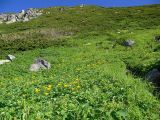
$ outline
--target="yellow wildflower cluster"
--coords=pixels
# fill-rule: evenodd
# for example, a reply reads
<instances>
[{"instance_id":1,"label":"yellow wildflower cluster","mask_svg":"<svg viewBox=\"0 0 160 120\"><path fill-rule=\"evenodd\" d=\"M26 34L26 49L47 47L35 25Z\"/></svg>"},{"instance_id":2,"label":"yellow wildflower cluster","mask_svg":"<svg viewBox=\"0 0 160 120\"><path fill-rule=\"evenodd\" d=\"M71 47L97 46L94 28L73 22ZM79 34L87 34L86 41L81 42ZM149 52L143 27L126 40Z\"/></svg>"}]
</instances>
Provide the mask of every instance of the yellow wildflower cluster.
<instances>
[{"instance_id":1,"label":"yellow wildflower cluster","mask_svg":"<svg viewBox=\"0 0 160 120\"><path fill-rule=\"evenodd\" d=\"M69 83L61 83L63 82L58 83L58 85L57 86L62 88L69 89L73 91L74 91L81 88L79 84L80 80L77 78L76 80Z\"/></svg>"},{"instance_id":2,"label":"yellow wildflower cluster","mask_svg":"<svg viewBox=\"0 0 160 120\"><path fill-rule=\"evenodd\" d=\"M51 92L52 87L53 86L49 84L48 86L45 86L45 93L44 93L46 96L49 95L50 90Z\"/></svg>"},{"instance_id":3,"label":"yellow wildflower cluster","mask_svg":"<svg viewBox=\"0 0 160 120\"><path fill-rule=\"evenodd\" d=\"M35 88L35 93L39 93L41 90L39 88Z\"/></svg>"},{"instance_id":4,"label":"yellow wildflower cluster","mask_svg":"<svg viewBox=\"0 0 160 120\"><path fill-rule=\"evenodd\" d=\"M48 85L46 88L47 91L50 91L52 87L52 85Z\"/></svg>"},{"instance_id":5,"label":"yellow wildflower cluster","mask_svg":"<svg viewBox=\"0 0 160 120\"><path fill-rule=\"evenodd\" d=\"M52 88L52 85L48 84L50 85L44 86L42 91L44 91L44 94L47 95L48 95ZM41 92L40 88L35 88L35 90L34 90L36 94L40 93Z\"/></svg>"}]
</instances>

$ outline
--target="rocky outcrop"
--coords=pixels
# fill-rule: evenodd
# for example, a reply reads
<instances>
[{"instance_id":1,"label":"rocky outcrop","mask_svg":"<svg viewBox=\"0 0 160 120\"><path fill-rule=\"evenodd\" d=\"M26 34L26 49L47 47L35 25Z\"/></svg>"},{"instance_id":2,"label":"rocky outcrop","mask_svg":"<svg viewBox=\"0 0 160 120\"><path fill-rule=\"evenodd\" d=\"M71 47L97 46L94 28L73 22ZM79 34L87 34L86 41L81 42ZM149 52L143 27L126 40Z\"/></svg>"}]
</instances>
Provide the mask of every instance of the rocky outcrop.
<instances>
[{"instance_id":1,"label":"rocky outcrop","mask_svg":"<svg viewBox=\"0 0 160 120\"><path fill-rule=\"evenodd\" d=\"M11 24L9 23L20 22L25 22L30 20L34 18L36 18L41 15L42 15L42 12L41 11L36 9L31 8L29 9L25 10L27 11L23 10L19 13L15 14L0 14L0 24L2 23Z\"/></svg>"}]
</instances>

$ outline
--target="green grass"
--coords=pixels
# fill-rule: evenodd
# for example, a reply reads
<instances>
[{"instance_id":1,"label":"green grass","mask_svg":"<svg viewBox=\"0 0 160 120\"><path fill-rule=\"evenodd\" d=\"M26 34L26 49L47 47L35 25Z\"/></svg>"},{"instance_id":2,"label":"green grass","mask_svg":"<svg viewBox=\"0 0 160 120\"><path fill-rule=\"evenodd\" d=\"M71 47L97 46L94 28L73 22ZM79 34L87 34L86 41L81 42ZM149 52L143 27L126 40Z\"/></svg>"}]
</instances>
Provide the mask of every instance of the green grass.
<instances>
[{"instance_id":1,"label":"green grass","mask_svg":"<svg viewBox=\"0 0 160 120\"><path fill-rule=\"evenodd\" d=\"M156 120L160 119L159 110L160 112L160 102L158 95L154 94L154 86L149 83L144 79L144 75L151 69L155 67L159 67L160 55L159 50L159 44L154 39L154 35L160 34L159 17L159 5L154 5L153 6L124 8L106 8L90 6L82 8L76 7L68 8L62 13L58 12L58 8L48 8L44 10L44 13L50 11L49 15L45 14L39 18L38 18L26 23L16 23L8 25L0 25L1 29L1 40L0 49L2 52L2 58L8 53L15 53L16 60L11 63L0 66L0 119L30 120L59 119L73 120L78 119L89 119L130 120ZM34 61L34 59L39 57L44 58L50 62L53 67L49 70L44 70L37 72L29 72L29 67ZM121 45L125 39L133 39L137 43L131 48L127 48ZM115 11L118 11L118 15L114 15ZM142 11L142 13L138 13L138 9ZM86 20L85 24L80 23L85 20ZM130 73L127 73L127 69L129 69Z\"/></svg>"}]
</instances>

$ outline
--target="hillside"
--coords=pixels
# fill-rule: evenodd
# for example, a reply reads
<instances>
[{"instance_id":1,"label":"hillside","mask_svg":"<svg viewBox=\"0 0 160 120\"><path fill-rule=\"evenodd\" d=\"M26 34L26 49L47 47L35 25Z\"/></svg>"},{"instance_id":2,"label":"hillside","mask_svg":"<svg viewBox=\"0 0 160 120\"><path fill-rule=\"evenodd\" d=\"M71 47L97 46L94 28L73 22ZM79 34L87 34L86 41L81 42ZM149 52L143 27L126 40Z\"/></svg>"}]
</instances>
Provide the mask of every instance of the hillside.
<instances>
[{"instance_id":1,"label":"hillside","mask_svg":"<svg viewBox=\"0 0 160 120\"><path fill-rule=\"evenodd\" d=\"M3 59L8 54L12 54L17 57L14 61L0 66L0 119L29 120L42 120L65 119L69 120L82 119L105 119L122 120L126 119L135 120L156 120L160 119L159 113L160 109L159 93L157 90L157 86L150 83L145 79L145 75L154 68L160 68L160 42L155 41L154 38L156 35L160 35L160 5L151 5L147 6L122 8L106 8L97 6L71 7L64 7L63 11L60 7L56 7L41 9L43 13L41 16L28 22L19 22L11 24L0 24L0 58ZM36 72L30 72L29 68L35 59L41 57L51 63L51 69L47 70L43 70ZM125 47L122 43L129 39L135 40L133 47Z\"/></svg>"}]
</instances>

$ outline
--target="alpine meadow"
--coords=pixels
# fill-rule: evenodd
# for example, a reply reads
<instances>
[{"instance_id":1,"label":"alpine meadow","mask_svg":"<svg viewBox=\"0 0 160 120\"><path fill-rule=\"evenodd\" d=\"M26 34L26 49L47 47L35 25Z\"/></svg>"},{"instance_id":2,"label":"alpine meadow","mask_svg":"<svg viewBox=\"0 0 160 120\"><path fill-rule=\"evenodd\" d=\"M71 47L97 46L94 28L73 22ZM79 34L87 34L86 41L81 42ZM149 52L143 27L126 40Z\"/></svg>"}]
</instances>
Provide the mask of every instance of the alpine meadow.
<instances>
[{"instance_id":1,"label":"alpine meadow","mask_svg":"<svg viewBox=\"0 0 160 120\"><path fill-rule=\"evenodd\" d=\"M160 57L160 5L151 5L132 7L113 7L109 8L98 6L91 6L85 6L63 7L53 7L38 9L42 14L36 18L29 20L19 21L12 23L0 23L0 60L5 59L7 55L11 54L15 56L15 59L0 65L0 120L160 120ZM151 75L149 78L154 76L150 74L154 69L159 70L159 77L153 81L147 79L147 74ZM36 68L35 72L30 69L31 64ZM44 66L37 67L36 65L40 65L40 61ZM50 67L46 67L46 61L48 66ZM37 58L38 60L33 64Z\"/></svg>"}]
</instances>

